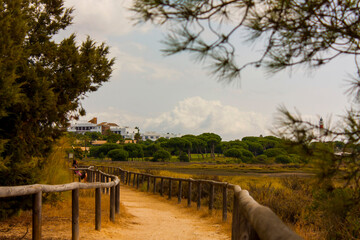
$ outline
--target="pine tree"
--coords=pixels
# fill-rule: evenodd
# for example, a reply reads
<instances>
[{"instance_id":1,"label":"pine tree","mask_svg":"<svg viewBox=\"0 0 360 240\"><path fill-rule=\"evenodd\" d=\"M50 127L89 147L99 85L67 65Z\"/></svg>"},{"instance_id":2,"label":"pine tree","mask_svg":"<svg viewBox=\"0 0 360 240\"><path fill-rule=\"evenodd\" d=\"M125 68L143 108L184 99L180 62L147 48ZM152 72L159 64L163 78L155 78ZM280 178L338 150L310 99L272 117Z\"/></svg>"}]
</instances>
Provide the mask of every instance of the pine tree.
<instances>
[{"instance_id":1,"label":"pine tree","mask_svg":"<svg viewBox=\"0 0 360 240\"><path fill-rule=\"evenodd\" d=\"M78 47L74 34L58 43L52 37L60 31L64 29L72 23L72 8L65 8L62 0L0 0L0 154L0 185L14 185L31 184L39 181L38 177L44 160L55 142L63 133L70 118L75 118L86 113L81 105L81 100L89 93L95 91L105 82L109 80L114 60L108 58L109 50L105 44L97 44L89 38Z\"/></svg>"}]
</instances>

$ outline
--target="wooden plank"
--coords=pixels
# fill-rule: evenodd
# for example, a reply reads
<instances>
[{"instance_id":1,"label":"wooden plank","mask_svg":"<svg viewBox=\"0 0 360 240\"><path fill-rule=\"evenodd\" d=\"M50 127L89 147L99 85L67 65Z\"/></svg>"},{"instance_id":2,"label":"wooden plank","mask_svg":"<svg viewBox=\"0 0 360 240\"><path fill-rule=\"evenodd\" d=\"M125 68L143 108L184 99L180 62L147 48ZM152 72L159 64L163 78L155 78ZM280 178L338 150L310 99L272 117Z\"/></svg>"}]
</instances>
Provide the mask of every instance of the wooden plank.
<instances>
[{"instance_id":1,"label":"wooden plank","mask_svg":"<svg viewBox=\"0 0 360 240\"><path fill-rule=\"evenodd\" d=\"M147 192L151 191L150 190L150 177L147 177Z\"/></svg>"},{"instance_id":2,"label":"wooden plank","mask_svg":"<svg viewBox=\"0 0 360 240\"><path fill-rule=\"evenodd\" d=\"M117 186L116 184L115 192L116 196L115 194L115 211L118 215L120 212L120 182Z\"/></svg>"},{"instance_id":3,"label":"wooden plank","mask_svg":"<svg viewBox=\"0 0 360 240\"><path fill-rule=\"evenodd\" d=\"M163 196L163 184L164 178L161 178L160 187L160 195Z\"/></svg>"},{"instance_id":4,"label":"wooden plank","mask_svg":"<svg viewBox=\"0 0 360 240\"><path fill-rule=\"evenodd\" d=\"M105 176L105 182L109 182L109 177L107 176ZM106 190L106 194L109 194L109 187L107 187Z\"/></svg>"},{"instance_id":5,"label":"wooden plank","mask_svg":"<svg viewBox=\"0 0 360 240\"><path fill-rule=\"evenodd\" d=\"M40 240L41 239L42 229L42 192L40 191L34 194L33 193L32 220L32 239L36 240Z\"/></svg>"},{"instance_id":6,"label":"wooden plank","mask_svg":"<svg viewBox=\"0 0 360 240\"><path fill-rule=\"evenodd\" d=\"M156 177L153 177L153 192L155 195L156 191Z\"/></svg>"},{"instance_id":7,"label":"wooden plank","mask_svg":"<svg viewBox=\"0 0 360 240\"><path fill-rule=\"evenodd\" d=\"M72 240L79 240L79 189L75 189L73 190L72 191Z\"/></svg>"},{"instance_id":8,"label":"wooden plank","mask_svg":"<svg viewBox=\"0 0 360 240\"><path fill-rule=\"evenodd\" d=\"M215 188L214 184L210 183L210 188L209 203L209 210L212 211L214 203L214 186Z\"/></svg>"},{"instance_id":9,"label":"wooden plank","mask_svg":"<svg viewBox=\"0 0 360 240\"><path fill-rule=\"evenodd\" d=\"M198 182L198 192L197 207L198 211L201 207L201 189L202 191L201 186L201 182Z\"/></svg>"},{"instance_id":10,"label":"wooden plank","mask_svg":"<svg viewBox=\"0 0 360 240\"><path fill-rule=\"evenodd\" d=\"M180 204L181 203L182 193L182 182L183 181L179 180L178 189L178 203Z\"/></svg>"},{"instance_id":11,"label":"wooden plank","mask_svg":"<svg viewBox=\"0 0 360 240\"><path fill-rule=\"evenodd\" d=\"M137 179L136 188L139 189L140 175L141 174L137 174Z\"/></svg>"},{"instance_id":12,"label":"wooden plank","mask_svg":"<svg viewBox=\"0 0 360 240\"><path fill-rule=\"evenodd\" d=\"M95 230L101 231L101 188L96 188L95 191Z\"/></svg>"},{"instance_id":13,"label":"wooden plank","mask_svg":"<svg viewBox=\"0 0 360 240\"><path fill-rule=\"evenodd\" d=\"M223 200L222 215L222 219L224 222L227 221L227 186L223 186L222 188L223 194Z\"/></svg>"},{"instance_id":14,"label":"wooden plank","mask_svg":"<svg viewBox=\"0 0 360 240\"><path fill-rule=\"evenodd\" d=\"M110 220L111 222L115 222L115 186L114 186L110 188Z\"/></svg>"},{"instance_id":15,"label":"wooden plank","mask_svg":"<svg viewBox=\"0 0 360 240\"><path fill-rule=\"evenodd\" d=\"M168 199L170 200L172 197L172 181L173 180L169 179L169 184Z\"/></svg>"},{"instance_id":16,"label":"wooden plank","mask_svg":"<svg viewBox=\"0 0 360 240\"><path fill-rule=\"evenodd\" d=\"M191 207L191 200L192 186L192 181L188 181L188 207Z\"/></svg>"}]
</instances>

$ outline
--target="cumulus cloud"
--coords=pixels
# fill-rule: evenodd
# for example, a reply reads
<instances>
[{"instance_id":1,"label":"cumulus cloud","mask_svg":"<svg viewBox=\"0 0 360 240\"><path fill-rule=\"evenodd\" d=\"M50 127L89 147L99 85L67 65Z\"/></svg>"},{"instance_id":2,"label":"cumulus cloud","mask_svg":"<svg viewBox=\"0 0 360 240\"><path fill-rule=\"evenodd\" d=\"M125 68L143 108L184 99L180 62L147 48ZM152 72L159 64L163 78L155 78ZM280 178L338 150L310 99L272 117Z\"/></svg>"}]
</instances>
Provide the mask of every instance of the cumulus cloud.
<instances>
[{"instance_id":1,"label":"cumulus cloud","mask_svg":"<svg viewBox=\"0 0 360 240\"><path fill-rule=\"evenodd\" d=\"M213 132L219 134L226 140L240 138L245 136L252 135L268 134L269 122L269 118L259 113L251 112L245 112L235 107L227 105L223 105L220 101L206 100L200 97L191 97L179 102L172 111L164 113L156 117L145 120L143 128L150 130L154 130L162 132L170 132L186 134L199 134L205 132Z\"/></svg>"},{"instance_id":2,"label":"cumulus cloud","mask_svg":"<svg viewBox=\"0 0 360 240\"><path fill-rule=\"evenodd\" d=\"M123 126L128 126L133 127L138 126L142 132L149 131L154 131L162 133L168 133L166 132L185 134L192 134L197 135L206 132L212 132L220 135L225 140L229 140L240 139L245 136L258 136L261 134L265 135L269 134L270 118L259 113L242 111L235 107L223 104L219 101L213 100L206 100L198 96L189 98L179 102L171 111L163 113L156 117L147 118L132 113L119 110L113 107L109 107L100 112L90 112L81 120L88 120L93 117L97 117L99 122L113 122Z\"/></svg>"}]
</instances>

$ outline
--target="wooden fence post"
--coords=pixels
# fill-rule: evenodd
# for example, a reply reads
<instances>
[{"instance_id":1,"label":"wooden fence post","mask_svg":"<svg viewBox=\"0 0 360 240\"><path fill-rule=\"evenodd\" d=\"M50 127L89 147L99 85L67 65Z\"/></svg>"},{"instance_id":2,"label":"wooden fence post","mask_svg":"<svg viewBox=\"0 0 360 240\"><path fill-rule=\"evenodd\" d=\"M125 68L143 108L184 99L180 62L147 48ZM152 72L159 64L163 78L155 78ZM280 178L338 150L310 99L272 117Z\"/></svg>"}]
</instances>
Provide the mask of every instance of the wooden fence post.
<instances>
[{"instance_id":1,"label":"wooden fence post","mask_svg":"<svg viewBox=\"0 0 360 240\"><path fill-rule=\"evenodd\" d=\"M201 183L199 180L198 185L198 193L197 206L198 211L201 207Z\"/></svg>"},{"instance_id":2,"label":"wooden fence post","mask_svg":"<svg viewBox=\"0 0 360 240\"><path fill-rule=\"evenodd\" d=\"M178 191L178 203L180 204L181 203L182 193L182 182L183 181L179 180Z\"/></svg>"},{"instance_id":3,"label":"wooden fence post","mask_svg":"<svg viewBox=\"0 0 360 240\"><path fill-rule=\"evenodd\" d=\"M38 191L40 192L33 194L33 198L32 221L32 239L36 240L40 240L41 239L42 225L42 191Z\"/></svg>"},{"instance_id":4,"label":"wooden fence post","mask_svg":"<svg viewBox=\"0 0 360 240\"><path fill-rule=\"evenodd\" d=\"M226 185L224 186L223 187L223 208L222 219L224 222L227 221L227 185Z\"/></svg>"},{"instance_id":5,"label":"wooden fence post","mask_svg":"<svg viewBox=\"0 0 360 240\"><path fill-rule=\"evenodd\" d=\"M111 222L115 222L115 186L111 186L113 187L110 187L110 220Z\"/></svg>"},{"instance_id":6,"label":"wooden fence post","mask_svg":"<svg viewBox=\"0 0 360 240\"><path fill-rule=\"evenodd\" d=\"M153 177L153 192L155 195L156 191L156 177Z\"/></svg>"},{"instance_id":7,"label":"wooden fence post","mask_svg":"<svg viewBox=\"0 0 360 240\"><path fill-rule=\"evenodd\" d=\"M101 188L96 188L95 191L95 230L101 231Z\"/></svg>"},{"instance_id":8,"label":"wooden fence post","mask_svg":"<svg viewBox=\"0 0 360 240\"><path fill-rule=\"evenodd\" d=\"M160 195L163 196L163 178L161 178L160 187Z\"/></svg>"},{"instance_id":9,"label":"wooden fence post","mask_svg":"<svg viewBox=\"0 0 360 240\"><path fill-rule=\"evenodd\" d=\"M72 240L78 240L79 238L79 189L76 189L72 190Z\"/></svg>"},{"instance_id":10,"label":"wooden fence post","mask_svg":"<svg viewBox=\"0 0 360 240\"><path fill-rule=\"evenodd\" d=\"M140 174L137 174L137 179L136 188L139 189L139 188Z\"/></svg>"},{"instance_id":11,"label":"wooden fence post","mask_svg":"<svg viewBox=\"0 0 360 240\"><path fill-rule=\"evenodd\" d=\"M102 173L101 176L101 182L105 182L105 177ZM106 190L105 188L102 188L102 193L105 194Z\"/></svg>"},{"instance_id":12,"label":"wooden fence post","mask_svg":"<svg viewBox=\"0 0 360 240\"><path fill-rule=\"evenodd\" d=\"M209 203L209 210L212 211L214 203L214 184L212 183L210 183L210 188Z\"/></svg>"},{"instance_id":13,"label":"wooden fence post","mask_svg":"<svg viewBox=\"0 0 360 240\"><path fill-rule=\"evenodd\" d=\"M147 192L151 191L150 190L150 176L148 176L147 179Z\"/></svg>"},{"instance_id":14,"label":"wooden fence post","mask_svg":"<svg viewBox=\"0 0 360 240\"><path fill-rule=\"evenodd\" d=\"M110 179L109 178L107 175L105 178L107 183L108 183ZM109 194L109 187L107 187L106 190L106 194Z\"/></svg>"},{"instance_id":15,"label":"wooden fence post","mask_svg":"<svg viewBox=\"0 0 360 240\"><path fill-rule=\"evenodd\" d=\"M116 185L115 192L116 196L115 194L115 211L118 215L120 212L120 183Z\"/></svg>"},{"instance_id":16,"label":"wooden fence post","mask_svg":"<svg viewBox=\"0 0 360 240\"><path fill-rule=\"evenodd\" d=\"M127 183L130 187L131 181L131 174L129 171L127 174Z\"/></svg>"},{"instance_id":17,"label":"wooden fence post","mask_svg":"<svg viewBox=\"0 0 360 240\"><path fill-rule=\"evenodd\" d=\"M135 187L135 182L137 174L136 173L132 174L134 175L133 178L133 187Z\"/></svg>"},{"instance_id":18,"label":"wooden fence post","mask_svg":"<svg viewBox=\"0 0 360 240\"><path fill-rule=\"evenodd\" d=\"M172 179L169 179L169 189L168 193L169 193L168 199L171 200L172 196Z\"/></svg>"},{"instance_id":19,"label":"wooden fence post","mask_svg":"<svg viewBox=\"0 0 360 240\"><path fill-rule=\"evenodd\" d=\"M191 207L191 198L192 188L191 190L192 186L192 182L190 179L188 182L188 207Z\"/></svg>"}]
</instances>

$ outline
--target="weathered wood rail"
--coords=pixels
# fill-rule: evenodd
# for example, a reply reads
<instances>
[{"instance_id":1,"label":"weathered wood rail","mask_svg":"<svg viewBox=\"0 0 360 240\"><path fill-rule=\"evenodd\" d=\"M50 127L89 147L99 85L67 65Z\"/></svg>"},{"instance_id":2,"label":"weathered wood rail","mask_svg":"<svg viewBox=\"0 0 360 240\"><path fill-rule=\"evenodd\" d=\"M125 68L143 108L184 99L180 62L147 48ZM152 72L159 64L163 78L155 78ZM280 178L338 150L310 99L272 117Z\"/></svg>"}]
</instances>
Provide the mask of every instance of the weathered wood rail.
<instances>
[{"instance_id":1,"label":"weathered wood rail","mask_svg":"<svg viewBox=\"0 0 360 240\"><path fill-rule=\"evenodd\" d=\"M69 184L59 185L35 185L8 187L0 187L0 197L11 197L33 194L33 239L41 239L41 194L44 192L60 192L72 190L72 239L79 239L79 205L78 201L79 189L95 189L95 229L100 231L101 225L101 193L109 193L110 188L110 220L115 222L115 212L119 214L120 198L120 180L124 184L138 188L146 182L146 189L149 193L152 184L154 194L158 191L162 197L164 194L164 182L168 180L168 198L171 199L173 195L172 189L173 184L178 184L177 190L178 203L180 203L185 195L183 194L184 182L187 186L187 203L190 207L192 203L192 189L195 185L197 196L197 209L201 208L201 198L204 188L208 186L209 192L209 203L208 207L210 212L214 207L214 196L215 188L220 188L222 192L222 217L223 221L227 221L228 205L228 195L229 190L233 192L232 231L231 240L295 240L302 239L282 222L269 208L261 205L254 200L246 190L242 190L240 186L227 183L209 180L177 178L168 177L123 170L118 167L97 166L97 167L76 168L79 170L83 170L87 171L89 183L84 183L74 182ZM160 189L157 190L157 180L160 180Z\"/></svg>"},{"instance_id":2,"label":"weathered wood rail","mask_svg":"<svg viewBox=\"0 0 360 240\"><path fill-rule=\"evenodd\" d=\"M79 240L79 189L95 189L95 230L101 230L101 188L104 192L106 188L108 193L110 188L110 220L114 222L115 220L115 213L120 213L120 181L118 177L99 170L95 170L94 167L87 167L85 168L77 168L71 170L77 170L86 171L88 182L86 183L76 182L60 185L43 185L39 184L22 186L0 187L0 198L7 197L12 197L28 195L33 195L33 205L32 209L33 213L32 222L32 239L36 240L41 239L42 219L42 193L47 193L72 191L72 240Z\"/></svg>"}]
</instances>

